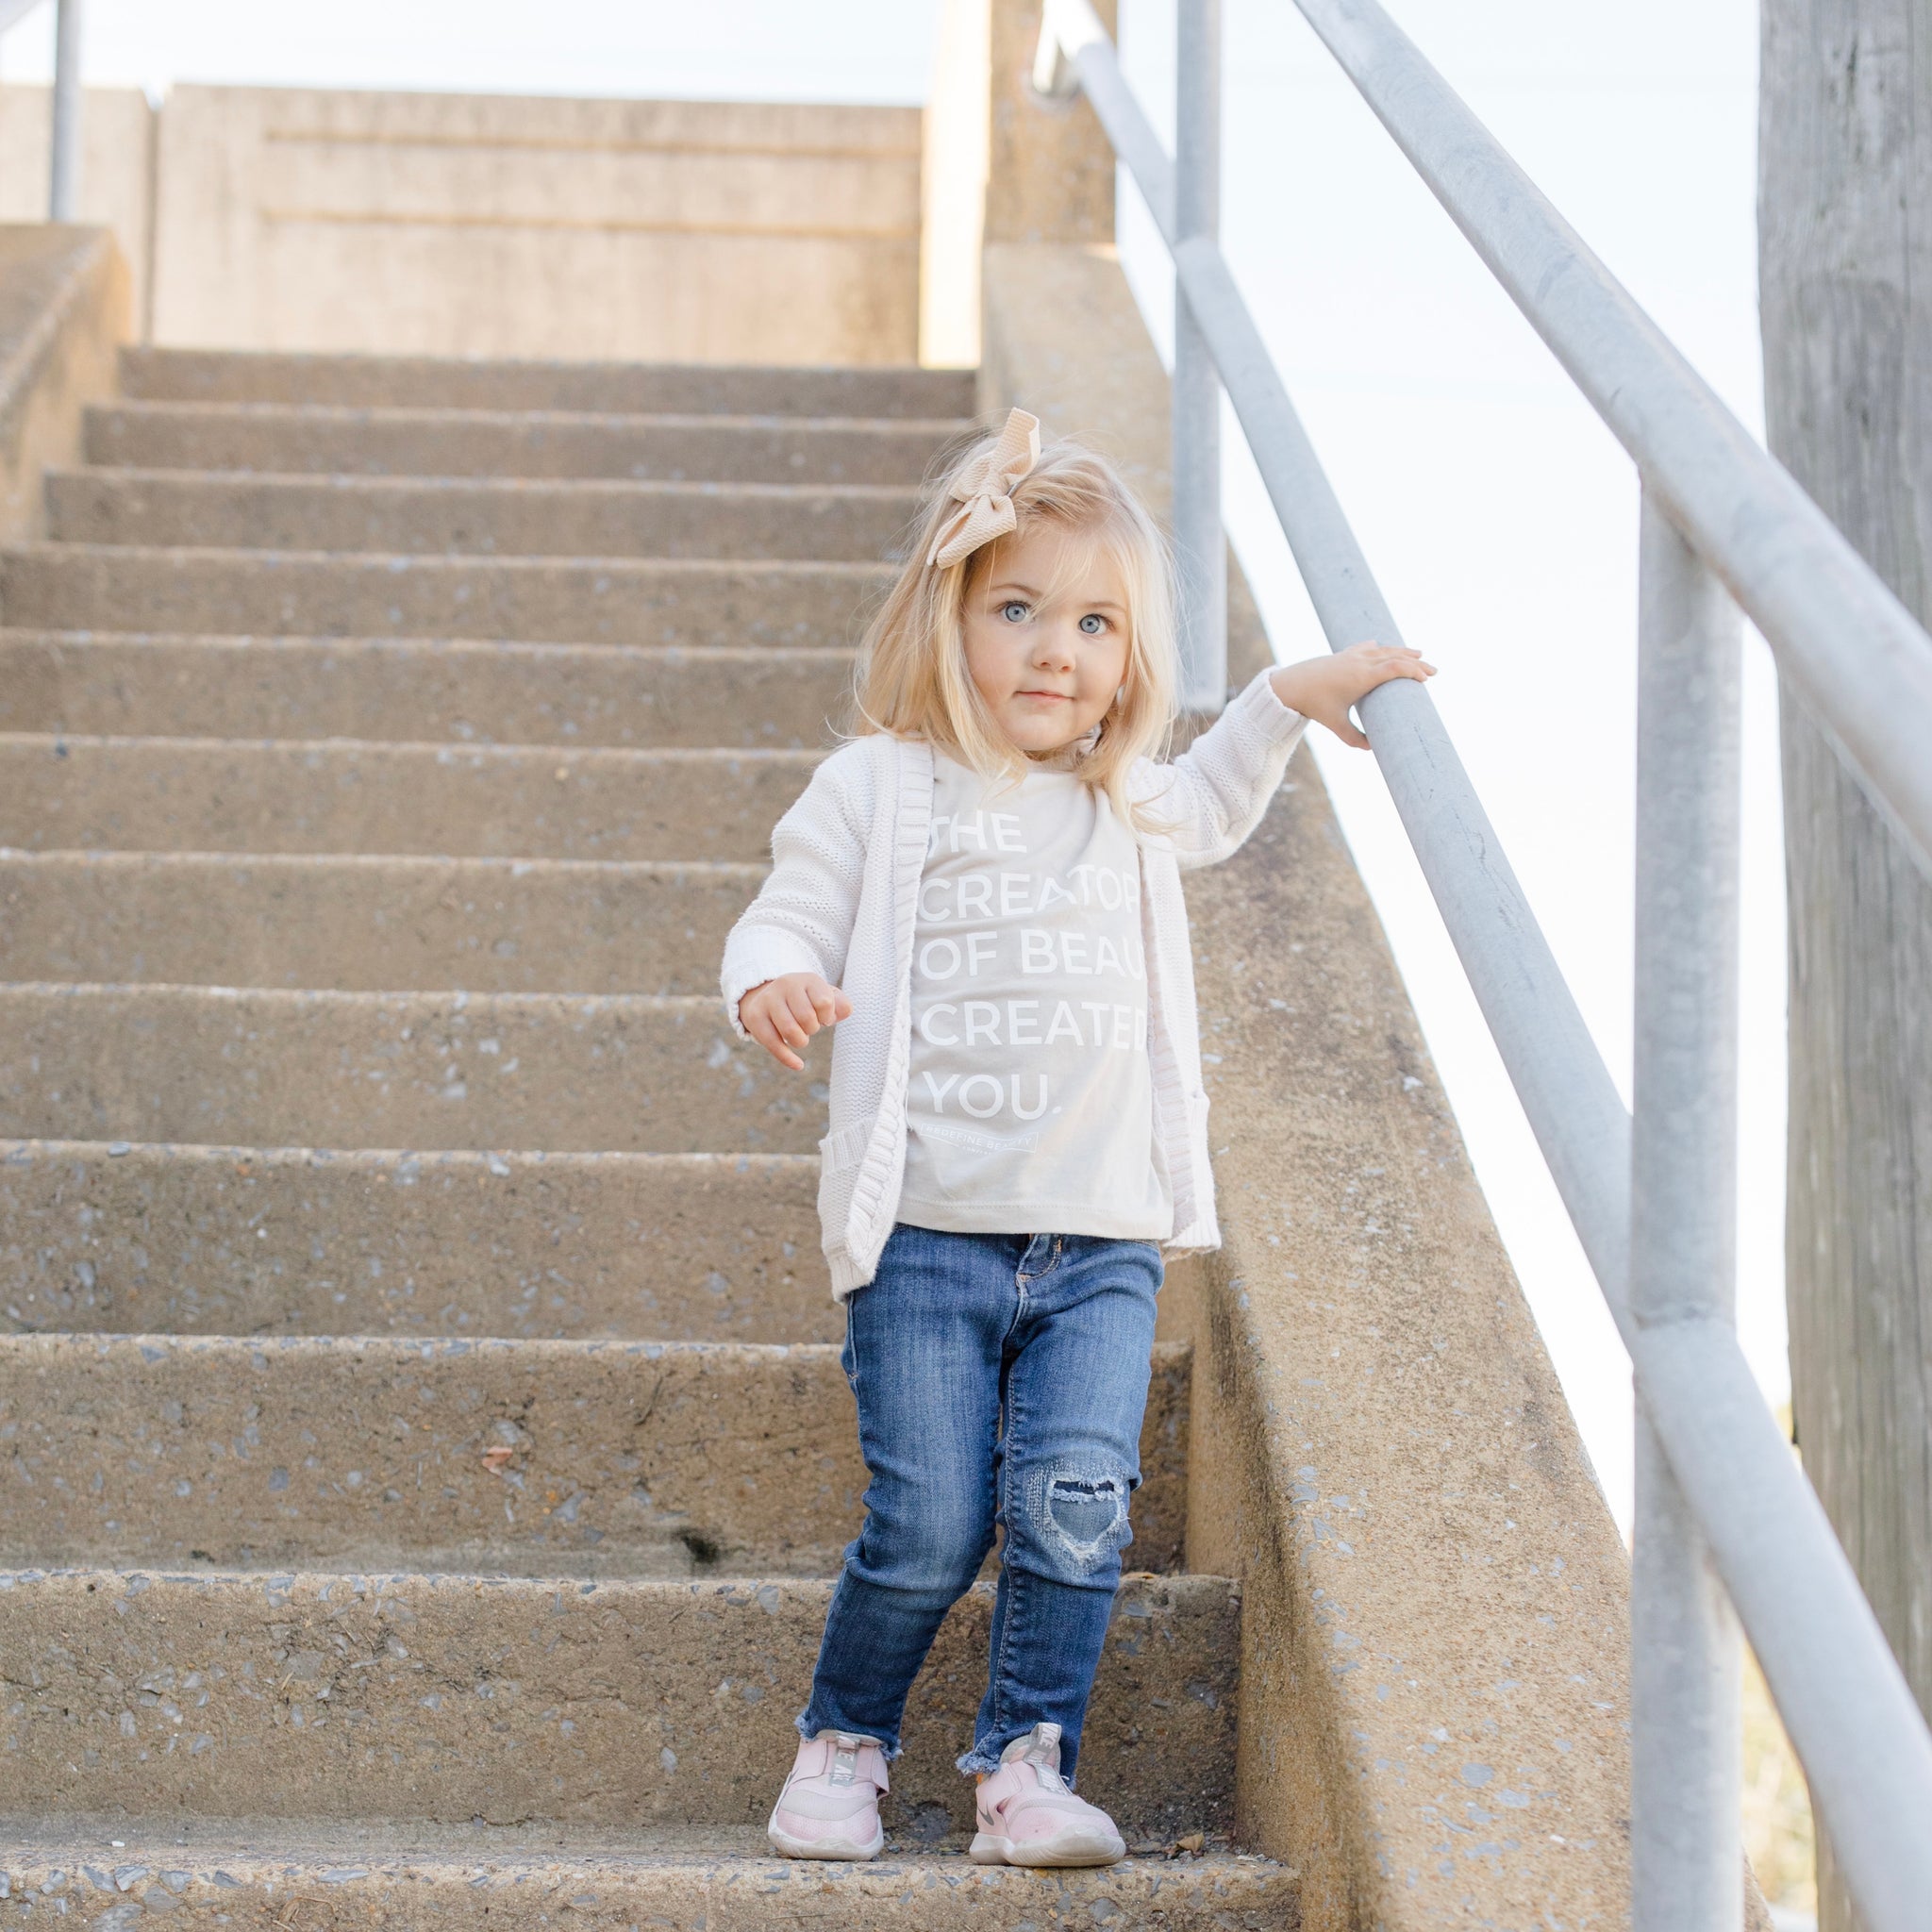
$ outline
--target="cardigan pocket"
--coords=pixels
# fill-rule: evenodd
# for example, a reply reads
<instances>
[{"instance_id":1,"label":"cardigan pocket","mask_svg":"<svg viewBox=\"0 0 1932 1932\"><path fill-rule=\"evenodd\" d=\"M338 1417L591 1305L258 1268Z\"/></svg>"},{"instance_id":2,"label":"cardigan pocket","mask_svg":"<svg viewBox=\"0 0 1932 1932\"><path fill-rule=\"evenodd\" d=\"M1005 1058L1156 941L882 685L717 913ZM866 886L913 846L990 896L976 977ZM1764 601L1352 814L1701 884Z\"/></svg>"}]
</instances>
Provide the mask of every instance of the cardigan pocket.
<instances>
[{"instance_id":1,"label":"cardigan pocket","mask_svg":"<svg viewBox=\"0 0 1932 1932\"><path fill-rule=\"evenodd\" d=\"M857 1174L877 1123L875 1113L820 1141L821 1175L818 1192L818 1208L826 1241L829 1245L835 1235L842 1241Z\"/></svg>"},{"instance_id":2,"label":"cardigan pocket","mask_svg":"<svg viewBox=\"0 0 1932 1932\"><path fill-rule=\"evenodd\" d=\"M823 1175L850 1166L861 1159L870 1141L876 1120L875 1114L826 1137L818 1143Z\"/></svg>"}]
</instances>

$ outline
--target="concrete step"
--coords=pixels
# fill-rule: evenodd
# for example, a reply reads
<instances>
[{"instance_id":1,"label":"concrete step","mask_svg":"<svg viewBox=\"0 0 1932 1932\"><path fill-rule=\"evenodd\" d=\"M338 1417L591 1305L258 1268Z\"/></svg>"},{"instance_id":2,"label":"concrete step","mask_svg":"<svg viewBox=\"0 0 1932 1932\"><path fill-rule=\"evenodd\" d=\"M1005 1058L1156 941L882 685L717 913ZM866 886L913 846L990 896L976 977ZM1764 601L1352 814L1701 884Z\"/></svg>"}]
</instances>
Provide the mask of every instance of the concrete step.
<instances>
[{"instance_id":1,"label":"concrete step","mask_svg":"<svg viewBox=\"0 0 1932 1932\"><path fill-rule=\"evenodd\" d=\"M898 488L458 477L283 476L205 471L49 470L45 481L49 539L92 544L438 555L872 561L893 549L916 506L913 491Z\"/></svg>"},{"instance_id":2,"label":"concrete step","mask_svg":"<svg viewBox=\"0 0 1932 1932\"><path fill-rule=\"evenodd\" d=\"M427 742L462 741L571 745L802 748L828 744L847 715L852 658L847 651L586 645L474 641L140 635L0 630L0 732L267 739L329 737Z\"/></svg>"},{"instance_id":3,"label":"concrete step","mask_svg":"<svg viewBox=\"0 0 1932 1932\"><path fill-rule=\"evenodd\" d=\"M714 991L724 936L763 878L761 866L337 856L96 852L0 853L0 981L146 983L368 991L462 989L472 992L524 992L697 994Z\"/></svg>"},{"instance_id":4,"label":"concrete step","mask_svg":"<svg viewBox=\"0 0 1932 1932\"><path fill-rule=\"evenodd\" d=\"M0 845L27 850L365 853L569 859L759 861L768 857L771 827L808 783L817 754L787 751L650 750L288 741L250 743L220 739L65 738L44 734L0 734Z\"/></svg>"},{"instance_id":5,"label":"concrete step","mask_svg":"<svg viewBox=\"0 0 1932 1932\"><path fill-rule=\"evenodd\" d=\"M123 402L88 410L84 448L89 463L152 469L198 469L378 475L586 477L751 483L917 485L944 446L972 426L957 419L604 414L583 412L336 408L276 404Z\"/></svg>"},{"instance_id":6,"label":"concrete step","mask_svg":"<svg viewBox=\"0 0 1932 1932\"><path fill-rule=\"evenodd\" d=\"M524 1822L541 1818L619 1830L647 1824L737 1826L762 1823L795 1744L791 1721L804 1702L831 1588L827 1582L546 1582L463 1577L225 1574L187 1576L80 1571L0 1576L0 1655L8 1657L8 1705L0 1714L8 1808L21 1813L113 1813L168 1822L187 1815ZM1080 1786L1137 1840L1231 1825L1239 1604L1237 1585L1215 1577L1129 1578L1117 1601L1083 1740ZM972 1785L954 1769L985 1686L991 1588L978 1585L948 1617L908 1705L905 1754L892 1769L897 1806L955 1829L966 1829Z\"/></svg>"},{"instance_id":7,"label":"concrete step","mask_svg":"<svg viewBox=\"0 0 1932 1932\"><path fill-rule=\"evenodd\" d=\"M152 987L0 985L0 1137L331 1147L664 1153L712 1152L810 1153L825 1132L824 1049L816 1041L804 1074L792 1074L728 1031L717 998L577 997L552 994L371 993Z\"/></svg>"},{"instance_id":8,"label":"concrete step","mask_svg":"<svg viewBox=\"0 0 1932 1932\"><path fill-rule=\"evenodd\" d=\"M623 363L503 361L362 355L258 353L129 347L121 352L121 391L129 399L297 404L310 406L689 414L964 418L977 413L974 372L894 368L823 368L688 366Z\"/></svg>"},{"instance_id":9,"label":"concrete step","mask_svg":"<svg viewBox=\"0 0 1932 1932\"><path fill-rule=\"evenodd\" d=\"M767 1347L696 1342L104 1338L53 1335L0 1339L0 1565L445 1570L551 1576L833 1575L860 1522L867 1476L837 1344ZM1137 1571L1177 1570L1184 1538L1190 1353L1185 1346L1159 1344L1153 1365L1130 1559Z\"/></svg>"},{"instance_id":10,"label":"concrete step","mask_svg":"<svg viewBox=\"0 0 1932 1932\"><path fill-rule=\"evenodd\" d=\"M1035 1873L970 1864L960 1838L932 1835L947 1817L910 1811L889 1795L882 1807L889 1842L880 1861L855 1866L773 1858L759 1826L595 1832L547 1825L417 1825L322 1820L64 1818L0 1816L0 1892L55 1914L65 1905L106 1932L132 1932L152 1912L185 1929L226 1925L234 1932L367 1932L370 1924L432 1925L453 1932L546 1932L558 1925L603 1932L846 1932L857 1924L889 1924L894 1932L1089 1932L1096 1924L1174 1932L1282 1932L1300 1924L1296 1872L1262 1857L1217 1849L1168 1858L1158 1837L1133 1848L1138 1855L1107 1870Z\"/></svg>"},{"instance_id":11,"label":"concrete step","mask_svg":"<svg viewBox=\"0 0 1932 1932\"><path fill-rule=\"evenodd\" d=\"M830 562L755 563L624 558L567 559L288 553L53 543L0 553L0 615L9 626L97 631L489 639L702 648L719 645L852 649L865 610L887 578L876 565Z\"/></svg>"},{"instance_id":12,"label":"concrete step","mask_svg":"<svg viewBox=\"0 0 1932 1932\"><path fill-rule=\"evenodd\" d=\"M328 1152L306 1148L0 1141L0 1324L23 1329L253 1336L356 1334L803 1342L841 1341L845 1326L820 1252L816 1156Z\"/></svg>"}]
</instances>

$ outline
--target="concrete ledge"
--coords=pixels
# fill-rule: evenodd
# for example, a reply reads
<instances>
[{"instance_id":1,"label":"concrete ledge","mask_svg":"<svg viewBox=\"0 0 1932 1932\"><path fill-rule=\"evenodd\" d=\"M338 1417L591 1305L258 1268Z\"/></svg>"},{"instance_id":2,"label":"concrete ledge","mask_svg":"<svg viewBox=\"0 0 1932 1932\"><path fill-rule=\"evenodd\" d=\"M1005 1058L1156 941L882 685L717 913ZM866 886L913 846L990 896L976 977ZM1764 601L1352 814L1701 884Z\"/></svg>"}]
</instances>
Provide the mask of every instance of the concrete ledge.
<instances>
[{"instance_id":1,"label":"concrete ledge","mask_svg":"<svg viewBox=\"0 0 1932 1932\"><path fill-rule=\"evenodd\" d=\"M332 1152L309 1148L0 1141L0 1316L21 1330L265 1337L301 1335L667 1340L785 1343L843 1341L843 1312L830 1298L815 1208L817 1156ZM1171 1265L1160 1301L1161 1339L1184 1339L1199 1263L1184 1257Z\"/></svg>"},{"instance_id":2,"label":"concrete ledge","mask_svg":"<svg viewBox=\"0 0 1932 1932\"><path fill-rule=\"evenodd\" d=\"M311 1574L185 1576L86 1571L0 1574L0 1656L8 1659L8 1704L0 1713L8 1807L25 1812L120 1812L152 1819L199 1815L516 1823L537 1818L593 1827L761 1824L794 1748L792 1719L805 1701L832 1585L824 1582L630 1583ZM1225 1831L1231 1822L1240 1589L1222 1577L1127 1578L1117 1599L1083 1739L1080 1785L1136 1839ZM991 1588L977 1584L948 1616L908 1704L905 1754L892 1768L894 1803L935 1835L970 1826L972 1783L954 1768L985 1688Z\"/></svg>"},{"instance_id":3,"label":"concrete ledge","mask_svg":"<svg viewBox=\"0 0 1932 1932\"><path fill-rule=\"evenodd\" d=\"M1326 1929L1622 1924L1627 1916L1626 1561L1533 1323L1503 1254L1385 941L1306 751L1262 825L1233 861L1189 878L1225 1248L1202 1270L1189 1331L1197 1342L1189 1561L1245 1579L1239 1819L1242 1838L1300 1868L1303 1923ZM984 408L1018 403L1113 452L1159 512L1167 508L1167 384L1109 250L1008 245L987 249ZM1231 585L1231 657L1237 680L1271 657L1237 570Z\"/></svg>"},{"instance_id":4,"label":"concrete ledge","mask_svg":"<svg viewBox=\"0 0 1932 1932\"><path fill-rule=\"evenodd\" d=\"M86 441L88 462L154 469L217 469L285 474L655 479L749 483L917 485L946 442L969 426L951 419L598 414L581 411L469 411L424 408L370 409L293 405L130 402L89 410Z\"/></svg>"},{"instance_id":5,"label":"concrete ledge","mask_svg":"<svg viewBox=\"0 0 1932 1932\"><path fill-rule=\"evenodd\" d=\"M286 475L199 470L54 469L46 474L49 540L97 544L407 554L872 562L893 547L911 519L916 495L906 487L503 477Z\"/></svg>"},{"instance_id":6,"label":"concrete ledge","mask_svg":"<svg viewBox=\"0 0 1932 1932\"><path fill-rule=\"evenodd\" d=\"M771 828L806 788L819 753L758 749L740 751L296 741L258 743L215 739L92 738L0 734L0 844L23 849L339 854L580 860L762 862L769 858Z\"/></svg>"},{"instance_id":7,"label":"concrete ledge","mask_svg":"<svg viewBox=\"0 0 1932 1932\"><path fill-rule=\"evenodd\" d=\"M660 647L463 640L309 638L0 630L0 732L238 739L338 738L412 742L558 744L575 747L793 748L827 744L849 709L850 653L827 650Z\"/></svg>"},{"instance_id":8,"label":"concrete ledge","mask_svg":"<svg viewBox=\"0 0 1932 1932\"><path fill-rule=\"evenodd\" d=\"M898 368L706 366L641 362L577 362L429 357L144 348L126 350L122 359L123 390L129 398L193 402L267 402L314 406L744 415L959 418L974 408L972 372Z\"/></svg>"},{"instance_id":9,"label":"concrete ledge","mask_svg":"<svg viewBox=\"0 0 1932 1932\"><path fill-rule=\"evenodd\" d=\"M0 985L0 1131L14 1139L75 1138L310 1146L661 1153L736 1151L809 1155L825 1132L824 1034L807 1048L805 1073L793 1074L728 1031L717 995L577 997L558 994L345 993L171 987Z\"/></svg>"},{"instance_id":10,"label":"concrete ledge","mask_svg":"<svg viewBox=\"0 0 1932 1932\"><path fill-rule=\"evenodd\" d=\"M476 1336L800 1342L842 1341L843 1314L830 1297L815 1208L817 1156L330 1152L315 1148L0 1141L0 1316L20 1329L224 1335Z\"/></svg>"},{"instance_id":11,"label":"concrete ledge","mask_svg":"<svg viewBox=\"0 0 1932 1932\"><path fill-rule=\"evenodd\" d=\"M615 1577L833 1575L860 1523L867 1477L839 1347L593 1341L108 1338L0 1336L0 1563L405 1569ZM1162 1574L1178 1568L1185 1529L1189 1347L1157 1345L1141 1446L1142 1482L1133 1500L1130 1567Z\"/></svg>"},{"instance_id":12,"label":"concrete ledge","mask_svg":"<svg viewBox=\"0 0 1932 1932\"><path fill-rule=\"evenodd\" d=\"M95 852L28 854L0 849L0 981L185 984L391 992L461 987L471 992L709 995L726 933L757 891L765 868L744 864L678 866L588 861Z\"/></svg>"},{"instance_id":13,"label":"concrete ledge","mask_svg":"<svg viewBox=\"0 0 1932 1932\"><path fill-rule=\"evenodd\" d=\"M444 557L37 543L0 557L0 612L9 625L74 630L509 640L704 649L715 645L850 649L857 641L864 611L888 580L875 565Z\"/></svg>"},{"instance_id":14,"label":"concrete ledge","mask_svg":"<svg viewBox=\"0 0 1932 1932\"><path fill-rule=\"evenodd\" d=\"M596 1833L553 1827L370 1825L338 1821L170 1820L166 1828L121 1817L0 1820L0 1893L57 1913L62 1903L117 1932L165 1911L175 1927L288 1932L291 1899L298 1901L302 1932L366 1932L369 1924L432 1925L457 1932L534 1932L562 1924L589 1932L842 1932L860 1924L899 1932L1082 1932L1097 1924L1182 1932L1295 1932L1295 1873L1249 1854L1165 1858L1157 1841L1112 1869L1041 1873L969 1864L956 1838L929 1843L927 1823L887 1799L888 1851L871 1865L811 1864L771 1857L760 1827Z\"/></svg>"},{"instance_id":15,"label":"concrete ledge","mask_svg":"<svg viewBox=\"0 0 1932 1932\"><path fill-rule=\"evenodd\" d=\"M44 527L42 473L48 466L75 462L80 456L85 407L113 392L118 349L131 332L131 285L126 267L110 235L104 229L25 223L0 226L0 542L37 537Z\"/></svg>"}]
</instances>

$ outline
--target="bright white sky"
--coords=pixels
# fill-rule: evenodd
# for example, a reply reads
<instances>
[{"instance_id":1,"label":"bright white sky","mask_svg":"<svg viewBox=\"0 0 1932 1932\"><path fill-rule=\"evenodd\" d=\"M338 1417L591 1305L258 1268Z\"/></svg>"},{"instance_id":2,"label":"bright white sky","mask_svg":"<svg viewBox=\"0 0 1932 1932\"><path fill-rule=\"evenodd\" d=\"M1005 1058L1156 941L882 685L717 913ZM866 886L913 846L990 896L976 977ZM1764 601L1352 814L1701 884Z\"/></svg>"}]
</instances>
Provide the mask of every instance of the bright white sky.
<instances>
[{"instance_id":1,"label":"bright white sky","mask_svg":"<svg viewBox=\"0 0 1932 1932\"><path fill-rule=\"evenodd\" d=\"M1284 0L1226 0L1225 240L1230 258L1408 638L1441 665L1434 694L1611 1068L1628 1093L1636 491L1630 468ZM1749 425L1761 423L1754 242L1756 23L1752 0L1390 0L1395 15ZM336 0L325 9L240 0L89 0L85 60L92 80L164 90L174 80L917 103L927 86L938 0ZM1317 753L1396 952L1491 1204L1620 1519L1629 1519L1628 1368L1369 758L1327 742ZM1774 687L1762 644L1748 645L1740 1319L1746 1346L1769 1394L1788 1391L1781 1277L1784 964ZM1322 642L1237 433L1229 467L1229 522L1281 655L1309 656ZM1150 113L1167 125L1173 0L1123 0L1123 54ZM1133 285L1163 345L1170 295L1160 246L1129 192L1120 233ZM0 42L0 71L12 79L45 75L52 8Z\"/></svg>"}]
</instances>

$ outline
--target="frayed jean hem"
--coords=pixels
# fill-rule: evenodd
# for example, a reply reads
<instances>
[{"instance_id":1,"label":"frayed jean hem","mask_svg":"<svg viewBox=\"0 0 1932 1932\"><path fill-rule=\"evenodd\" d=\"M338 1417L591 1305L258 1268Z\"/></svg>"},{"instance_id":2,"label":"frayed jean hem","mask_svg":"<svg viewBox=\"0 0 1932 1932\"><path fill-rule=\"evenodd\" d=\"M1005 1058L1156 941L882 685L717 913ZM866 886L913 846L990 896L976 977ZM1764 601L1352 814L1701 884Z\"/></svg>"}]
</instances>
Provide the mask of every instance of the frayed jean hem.
<instances>
[{"instance_id":1,"label":"frayed jean hem","mask_svg":"<svg viewBox=\"0 0 1932 1932\"><path fill-rule=\"evenodd\" d=\"M835 1725L812 1723L809 1707L800 1712L794 1720L794 1726L801 1738L808 1741L814 1740L824 1731L840 1729ZM855 1737L879 1749L888 1763L893 1762L903 1754L903 1743L896 1743L889 1747L883 1740L869 1733L847 1731L843 1735Z\"/></svg>"}]
</instances>

